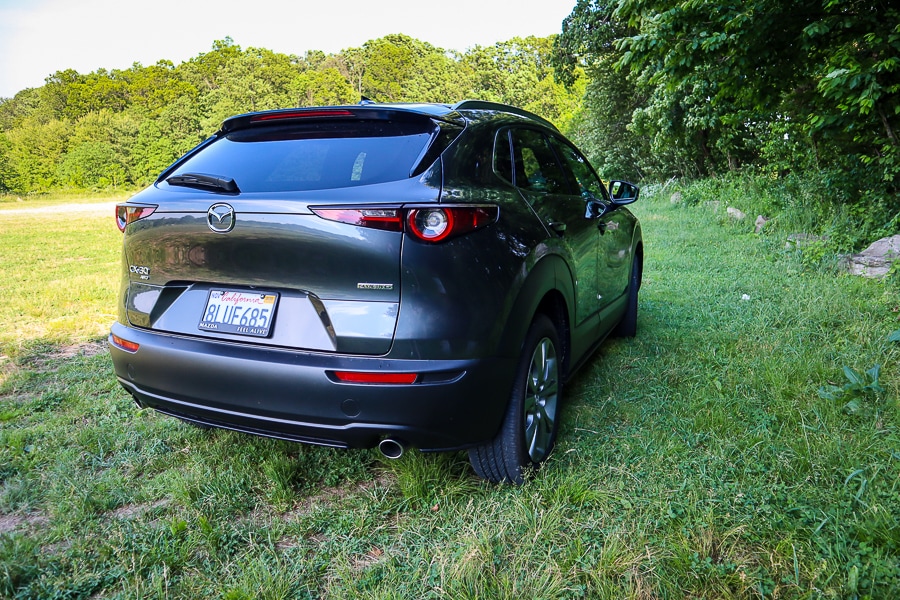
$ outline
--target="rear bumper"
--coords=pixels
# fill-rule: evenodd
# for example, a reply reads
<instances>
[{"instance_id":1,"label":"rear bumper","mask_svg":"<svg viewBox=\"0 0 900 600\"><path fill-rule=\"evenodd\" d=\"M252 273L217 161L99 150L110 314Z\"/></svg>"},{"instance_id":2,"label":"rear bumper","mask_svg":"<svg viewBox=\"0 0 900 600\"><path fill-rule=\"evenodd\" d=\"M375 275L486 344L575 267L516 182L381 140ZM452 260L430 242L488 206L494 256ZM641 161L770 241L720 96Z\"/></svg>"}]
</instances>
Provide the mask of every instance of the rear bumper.
<instances>
[{"instance_id":1,"label":"rear bumper","mask_svg":"<svg viewBox=\"0 0 900 600\"><path fill-rule=\"evenodd\" d=\"M514 360L500 358L438 361L390 359L283 350L179 336L134 329L115 323L111 333L140 345L136 353L126 352L110 342L109 346L118 380L140 405L198 423L264 436L337 447L372 447L388 436L423 450L448 450L466 448L493 439L503 419L515 368ZM421 374L417 382L409 385L352 384L336 382L328 373L334 371L413 372Z\"/></svg>"}]
</instances>

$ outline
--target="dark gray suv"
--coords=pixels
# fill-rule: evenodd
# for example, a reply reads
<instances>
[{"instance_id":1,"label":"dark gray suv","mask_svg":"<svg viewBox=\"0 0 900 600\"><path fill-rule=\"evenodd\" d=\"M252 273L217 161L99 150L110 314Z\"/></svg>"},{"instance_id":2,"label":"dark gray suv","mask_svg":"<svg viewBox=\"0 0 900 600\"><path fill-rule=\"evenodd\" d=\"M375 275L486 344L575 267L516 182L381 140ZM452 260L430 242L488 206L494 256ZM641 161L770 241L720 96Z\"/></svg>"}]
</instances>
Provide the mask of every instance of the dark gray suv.
<instances>
[{"instance_id":1,"label":"dark gray suv","mask_svg":"<svg viewBox=\"0 0 900 600\"><path fill-rule=\"evenodd\" d=\"M546 120L510 106L469 100L458 104L374 104L267 111L227 119L218 132L164 171L153 185L117 208L117 222L124 235L121 296L109 343L118 380L139 404L199 425L334 447L374 447L395 458L408 446L430 451L467 449L476 473L489 480L521 482L526 471L548 457L556 437L563 384L609 334L635 335L643 252L640 224L624 206L637 200L638 188L623 181L604 186L582 154Z\"/></svg>"}]
</instances>

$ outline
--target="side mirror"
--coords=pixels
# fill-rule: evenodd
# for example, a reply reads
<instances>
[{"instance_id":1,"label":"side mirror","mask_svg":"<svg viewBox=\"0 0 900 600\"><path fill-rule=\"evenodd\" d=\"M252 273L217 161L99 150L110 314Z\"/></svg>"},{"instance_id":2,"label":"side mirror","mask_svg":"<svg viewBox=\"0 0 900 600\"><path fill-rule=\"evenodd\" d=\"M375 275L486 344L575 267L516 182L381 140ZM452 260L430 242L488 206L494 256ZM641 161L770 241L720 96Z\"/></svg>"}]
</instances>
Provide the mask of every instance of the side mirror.
<instances>
[{"instance_id":1,"label":"side mirror","mask_svg":"<svg viewBox=\"0 0 900 600\"><path fill-rule=\"evenodd\" d=\"M609 191L613 204L620 206L630 204L636 201L639 195L639 188L633 184L623 181L615 180L610 182L609 187Z\"/></svg>"}]
</instances>

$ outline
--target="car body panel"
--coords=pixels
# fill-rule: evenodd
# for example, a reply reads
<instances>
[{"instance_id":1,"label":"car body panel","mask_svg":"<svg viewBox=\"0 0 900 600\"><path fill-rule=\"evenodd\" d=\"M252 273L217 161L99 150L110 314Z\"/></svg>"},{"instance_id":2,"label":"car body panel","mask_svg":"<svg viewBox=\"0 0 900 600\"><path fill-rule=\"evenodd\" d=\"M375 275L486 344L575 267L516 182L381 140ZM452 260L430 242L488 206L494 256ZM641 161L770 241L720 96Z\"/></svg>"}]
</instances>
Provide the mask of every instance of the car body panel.
<instances>
[{"instance_id":1,"label":"car body panel","mask_svg":"<svg viewBox=\"0 0 900 600\"><path fill-rule=\"evenodd\" d=\"M388 435L425 450L446 450L466 447L493 435L504 408L502 403L484 403L484 398L506 393L505 379L512 377L513 359L475 359L464 361L402 360L282 350L131 329L115 323L111 332L141 345L134 355L110 344L118 380L140 404L187 420L273 437L333 446L370 447ZM328 372L341 370L382 372L403 370L421 373L420 383L412 385L356 385L337 383L328 377Z\"/></svg>"},{"instance_id":2,"label":"car body panel","mask_svg":"<svg viewBox=\"0 0 900 600\"><path fill-rule=\"evenodd\" d=\"M615 209L598 219L597 227L601 234L600 238L599 257L596 274L598 293L601 297L601 306L605 306L623 296L627 291L631 265L636 247L634 243L636 220L628 210Z\"/></svg>"}]
</instances>

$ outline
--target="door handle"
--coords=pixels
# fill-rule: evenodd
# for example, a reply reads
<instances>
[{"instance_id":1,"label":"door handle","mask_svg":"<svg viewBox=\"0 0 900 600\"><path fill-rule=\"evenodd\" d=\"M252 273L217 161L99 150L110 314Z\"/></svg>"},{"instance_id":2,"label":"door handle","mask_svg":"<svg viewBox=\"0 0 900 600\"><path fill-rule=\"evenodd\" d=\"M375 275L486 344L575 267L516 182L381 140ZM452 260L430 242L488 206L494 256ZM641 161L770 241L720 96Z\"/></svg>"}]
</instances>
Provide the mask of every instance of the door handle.
<instances>
[{"instance_id":1,"label":"door handle","mask_svg":"<svg viewBox=\"0 0 900 600\"><path fill-rule=\"evenodd\" d=\"M560 235L564 234L566 230L566 224L563 222L553 221L546 223L553 231Z\"/></svg>"}]
</instances>

